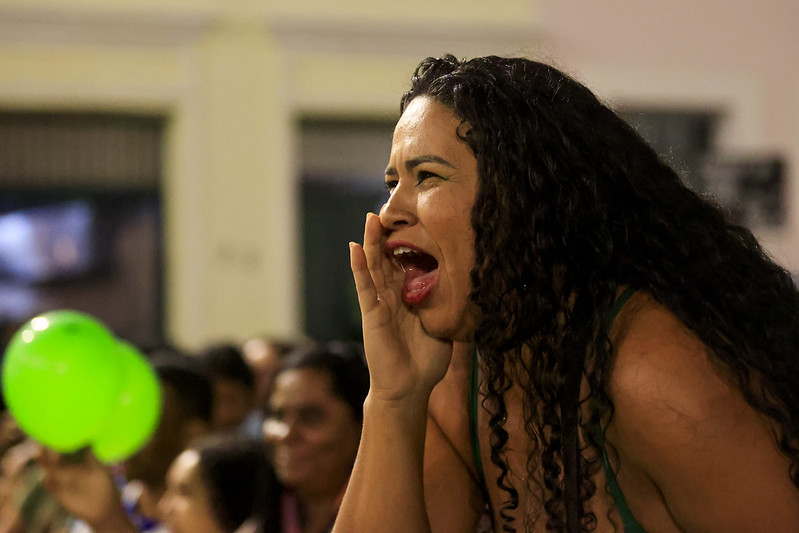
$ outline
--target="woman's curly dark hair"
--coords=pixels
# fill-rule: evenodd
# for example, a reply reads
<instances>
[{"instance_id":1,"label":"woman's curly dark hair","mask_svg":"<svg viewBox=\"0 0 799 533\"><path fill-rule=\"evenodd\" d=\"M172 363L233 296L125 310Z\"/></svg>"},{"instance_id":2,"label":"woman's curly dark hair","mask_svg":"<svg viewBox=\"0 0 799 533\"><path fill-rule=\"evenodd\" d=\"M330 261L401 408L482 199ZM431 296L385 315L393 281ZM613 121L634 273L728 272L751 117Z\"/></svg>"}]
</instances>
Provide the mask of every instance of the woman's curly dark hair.
<instances>
[{"instance_id":1,"label":"woman's curly dark hair","mask_svg":"<svg viewBox=\"0 0 799 533\"><path fill-rule=\"evenodd\" d=\"M451 56L424 59L414 73L411 89L402 97L401 110L414 98L425 94L451 109L464 125L459 134L477 157L480 185L472 215L476 256L471 297L483 313L475 337L484 378L481 386L491 418L491 457L502 473L496 483L509 495L499 512L505 531L516 531L510 512L519 506L519 489L535 492L549 531L592 531L598 518L583 505L598 490L593 478L602 465L594 429L614 413L607 388L612 349L607 333L610 309L620 286L647 291L700 337L738 386L749 405L774 420L776 445L790 460L790 477L799 488L799 296L789 273L768 258L750 231L729 221L722 209L688 189L676 174L633 129L584 87L553 67L527 59L490 57L461 61ZM507 439L504 393L515 383L524 389L524 424L531 438L527 468L530 479L541 479L535 487L514 487L504 453ZM580 383L588 383L589 397L580 397ZM581 444L580 433L589 441Z\"/></svg>"}]
</instances>

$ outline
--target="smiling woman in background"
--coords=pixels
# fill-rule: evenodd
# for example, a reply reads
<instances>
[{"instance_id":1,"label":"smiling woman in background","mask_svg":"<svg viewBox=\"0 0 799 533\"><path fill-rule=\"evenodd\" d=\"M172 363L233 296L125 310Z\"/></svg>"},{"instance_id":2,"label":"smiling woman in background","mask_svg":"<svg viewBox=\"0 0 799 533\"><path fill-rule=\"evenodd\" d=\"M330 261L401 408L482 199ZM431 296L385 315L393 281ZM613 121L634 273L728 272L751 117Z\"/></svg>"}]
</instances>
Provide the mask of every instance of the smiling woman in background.
<instances>
[{"instance_id":1,"label":"smiling woman in background","mask_svg":"<svg viewBox=\"0 0 799 533\"><path fill-rule=\"evenodd\" d=\"M282 533L322 533L330 530L341 502L358 447L363 416L363 403L369 388L369 377L362 350L342 343L323 343L301 348L287 356L276 377L264 426L265 436L271 447L273 463L279 480L286 488L281 499Z\"/></svg>"},{"instance_id":2,"label":"smiling woman in background","mask_svg":"<svg viewBox=\"0 0 799 533\"><path fill-rule=\"evenodd\" d=\"M336 525L335 532L472 532L481 526L499 531L752 532L798 530L799 509L799 296L789 274L767 257L749 230L730 223L721 210L689 190L634 130L581 85L550 66L530 60L492 57L461 61L451 56L421 62L402 101L385 179L390 196L379 216L367 215L363 246L351 244L351 261L362 311L365 349L371 377L360 450Z\"/></svg>"}]
</instances>

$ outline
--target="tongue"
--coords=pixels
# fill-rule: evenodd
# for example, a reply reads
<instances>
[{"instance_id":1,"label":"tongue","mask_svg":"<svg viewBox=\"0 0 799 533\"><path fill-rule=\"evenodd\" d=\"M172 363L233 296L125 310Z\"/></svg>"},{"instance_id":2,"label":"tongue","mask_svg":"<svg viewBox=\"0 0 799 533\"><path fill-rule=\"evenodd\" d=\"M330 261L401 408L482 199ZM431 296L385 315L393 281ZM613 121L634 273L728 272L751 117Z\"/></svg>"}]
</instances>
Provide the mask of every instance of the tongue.
<instances>
[{"instance_id":1,"label":"tongue","mask_svg":"<svg viewBox=\"0 0 799 533\"><path fill-rule=\"evenodd\" d=\"M429 296L433 289L438 278L438 268L429 271L421 269L415 266L406 266L405 271L405 278L403 284L403 299L406 304L419 304Z\"/></svg>"}]
</instances>

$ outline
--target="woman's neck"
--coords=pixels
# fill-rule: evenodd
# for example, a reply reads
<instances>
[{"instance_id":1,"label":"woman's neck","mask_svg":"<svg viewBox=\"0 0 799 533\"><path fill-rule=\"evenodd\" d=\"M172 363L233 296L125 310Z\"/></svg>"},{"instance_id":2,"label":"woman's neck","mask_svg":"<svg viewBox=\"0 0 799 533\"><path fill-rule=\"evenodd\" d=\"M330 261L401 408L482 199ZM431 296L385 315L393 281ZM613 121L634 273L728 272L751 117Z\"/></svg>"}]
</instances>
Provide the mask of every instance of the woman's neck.
<instances>
[{"instance_id":1,"label":"woman's neck","mask_svg":"<svg viewBox=\"0 0 799 533\"><path fill-rule=\"evenodd\" d=\"M134 481L130 483L131 487L127 490L140 491L136 499L135 510L142 515L148 518L155 519L159 519L158 502L165 491L164 485L156 486L148 485L142 482Z\"/></svg>"},{"instance_id":2,"label":"woman's neck","mask_svg":"<svg viewBox=\"0 0 799 533\"><path fill-rule=\"evenodd\" d=\"M305 492L295 492L297 502L299 515L304 533L322 533L327 531L331 526L339 508L343 494L343 490L332 494L330 491L315 493Z\"/></svg>"}]
</instances>

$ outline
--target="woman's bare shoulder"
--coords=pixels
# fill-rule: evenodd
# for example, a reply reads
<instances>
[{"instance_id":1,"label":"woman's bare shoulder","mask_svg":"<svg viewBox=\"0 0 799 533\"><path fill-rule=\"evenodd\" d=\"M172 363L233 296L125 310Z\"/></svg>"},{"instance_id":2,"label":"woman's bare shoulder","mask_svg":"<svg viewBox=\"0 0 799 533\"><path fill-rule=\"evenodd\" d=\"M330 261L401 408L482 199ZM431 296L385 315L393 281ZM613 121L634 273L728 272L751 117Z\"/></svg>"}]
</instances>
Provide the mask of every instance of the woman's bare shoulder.
<instances>
[{"instance_id":1,"label":"woman's bare shoulder","mask_svg":"<svg viewBox=\"0 0 799 533\"><path fill-rule=\"evenodd\" d=\"M615 402L621 402L620 407L624 407L625 402L632 401L640 408L667 409L674 412L675 416L698 420L711 416L720 407L725 408L731 399L740 395L703 342L666 308L658 303L648 293L638 292L630 300L618 315L610 334L614 352L609 393Z\"/></svg>"},{"instance_id":2,"label":"woman's bare shoulder","mask_svg":"<svg viewBox=\"0 0 799 533\"><path fill-rule=\"evenodd\" d=\"M704 343L675 316L646 293L637 293L619 315L611 334L614 352L608 391L615 408L617 428L633 425L645 428L655 434L665 433L670 437L684 439L686 444L701 438L713 438L716 433L721 436L734 429L750 428L757 433L770 433L769 423L748 405L734 382Z\"/></svg>"},{"instance_id":3,"label":"woman's bare shoulder","mask_svg":"<svg viewBox=\"0 0 799 533\"><path fill-rule=\"evenodd\" d=\"M688 530L713 525L708 531L723 530L724 523L744 531L761 531L765 524L778 524L785 519L799 520L799 493L788 477L788 460L776 449L772 422L752 408L715 358L711 350L675 316L646 293L638 292L622 310L610 332L615 354L609 382L609 395L614 404L614 416L608 428L608 441L634 470L642 472L656 484L675 520Z\"/></svg>"}]
</instances>

